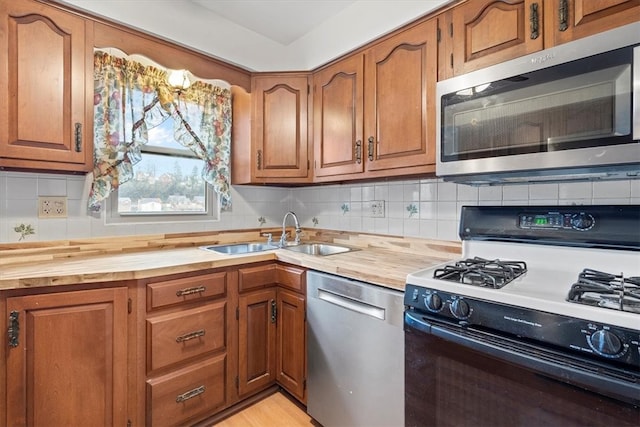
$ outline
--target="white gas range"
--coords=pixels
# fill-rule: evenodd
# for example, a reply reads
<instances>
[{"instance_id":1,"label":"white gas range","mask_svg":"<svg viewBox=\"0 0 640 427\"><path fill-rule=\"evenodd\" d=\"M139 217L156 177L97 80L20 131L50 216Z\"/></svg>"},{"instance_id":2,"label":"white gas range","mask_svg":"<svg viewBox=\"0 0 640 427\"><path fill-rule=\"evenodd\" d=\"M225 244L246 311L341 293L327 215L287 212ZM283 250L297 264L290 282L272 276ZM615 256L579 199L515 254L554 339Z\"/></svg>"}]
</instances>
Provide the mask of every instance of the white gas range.
<instances>
[{"instance_id":1,"label":"white gas range","mask_svg":"<svg viewBox=\"0 0 640 427\"><path fill-rule=\"evenodd\" d=\"M462 207L459 236L463 239L463 252L460 260L408 274L405 295L405 330L414 329L460 344L466 343L475 351L480 349L494 356L499 353L509 360L545 374L553 373L557 379L626 403L634 416L640 417L640 275L640 205L619 205L615 206L478 206Z\"/></svg>"}]
</instances>

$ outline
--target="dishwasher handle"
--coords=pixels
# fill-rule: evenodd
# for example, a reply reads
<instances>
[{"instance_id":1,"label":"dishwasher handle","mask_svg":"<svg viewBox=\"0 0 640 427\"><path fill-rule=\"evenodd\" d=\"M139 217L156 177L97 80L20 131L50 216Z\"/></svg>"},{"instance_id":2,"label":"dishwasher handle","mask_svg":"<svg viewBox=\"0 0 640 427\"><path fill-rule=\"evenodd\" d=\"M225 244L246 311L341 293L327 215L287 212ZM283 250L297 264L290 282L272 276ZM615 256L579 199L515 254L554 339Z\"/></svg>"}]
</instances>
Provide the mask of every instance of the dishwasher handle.
<instances>
[{"instance_id":1,"label":"dishwasher handle","mask_svg":"<svg viewBox=\"0 0 640 427\"><path fill-rule=\"evenodd\" d=\"M382 320L385 320L386 310L383 308L360 301L322 288L318 288L317 293L318 299L322 300L335 305L366 315Z\"/></svg>"}]
</instances>

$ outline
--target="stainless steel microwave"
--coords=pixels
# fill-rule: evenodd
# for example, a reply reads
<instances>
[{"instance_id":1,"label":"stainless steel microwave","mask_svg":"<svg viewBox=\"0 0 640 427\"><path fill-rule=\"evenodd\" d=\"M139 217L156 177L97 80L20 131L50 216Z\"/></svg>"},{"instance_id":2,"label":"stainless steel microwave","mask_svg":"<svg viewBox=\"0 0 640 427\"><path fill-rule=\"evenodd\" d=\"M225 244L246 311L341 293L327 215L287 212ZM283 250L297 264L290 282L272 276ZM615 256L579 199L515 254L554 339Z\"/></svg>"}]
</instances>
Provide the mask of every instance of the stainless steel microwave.
<instances>
[{"instance_id":1,"label":"stainless steel microwave","mask_svg":"<svg viewBox=\"0 0 640 427\"><path fill-rule=\"evenodd\" d=\"M640 22L638 22L437 83L437 155L436 174L448 181L472 184L640 178Z\"/></svg>"}]
</instances>

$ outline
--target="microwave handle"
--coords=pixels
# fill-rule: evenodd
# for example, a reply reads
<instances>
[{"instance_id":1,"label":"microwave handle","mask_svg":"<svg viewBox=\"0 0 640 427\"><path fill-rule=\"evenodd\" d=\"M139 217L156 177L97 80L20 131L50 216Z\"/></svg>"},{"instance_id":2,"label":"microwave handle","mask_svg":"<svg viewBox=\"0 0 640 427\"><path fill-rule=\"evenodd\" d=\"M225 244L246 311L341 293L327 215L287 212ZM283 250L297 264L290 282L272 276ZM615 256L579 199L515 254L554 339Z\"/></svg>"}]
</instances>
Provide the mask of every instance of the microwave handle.
<instances>
[{"instance_id":1,"label":"microwave handle","mask_svg":"<svg viewBox=\"0 0 640 427\"><path fill-rule=\"evenodd\" d=\"M632 131L634 140L640 140L640 45L633 48L633 75L632 90L633 116Z\"/></svg>"}]
</instances>

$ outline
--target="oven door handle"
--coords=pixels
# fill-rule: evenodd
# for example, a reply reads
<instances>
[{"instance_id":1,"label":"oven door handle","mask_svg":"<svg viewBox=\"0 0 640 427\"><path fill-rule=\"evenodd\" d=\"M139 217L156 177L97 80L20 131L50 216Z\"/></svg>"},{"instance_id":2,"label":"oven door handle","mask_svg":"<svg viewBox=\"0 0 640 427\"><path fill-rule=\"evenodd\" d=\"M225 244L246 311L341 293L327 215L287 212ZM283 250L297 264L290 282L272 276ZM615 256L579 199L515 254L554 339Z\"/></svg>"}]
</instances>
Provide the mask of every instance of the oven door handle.
<instances>
[{"instance_id":1,"label":"oven door handle","mask_svg":"<svg viewBox=\"0 0 640 427\"><path fill-rule=\"evenodd\" d=\"M462 327L452 330L448 327L432 322L416 313L405 311L405 329L409 327L452 343L454 343L531 370L543 376L598 392L635 405L640 405L640 383L634 383L577 367L569 363L562 363L550 357L533 356L524 352L524 348L518 348L517 344L507 340L488 335L486 340L473 336Z\"/></svg>"}]
</instances>

